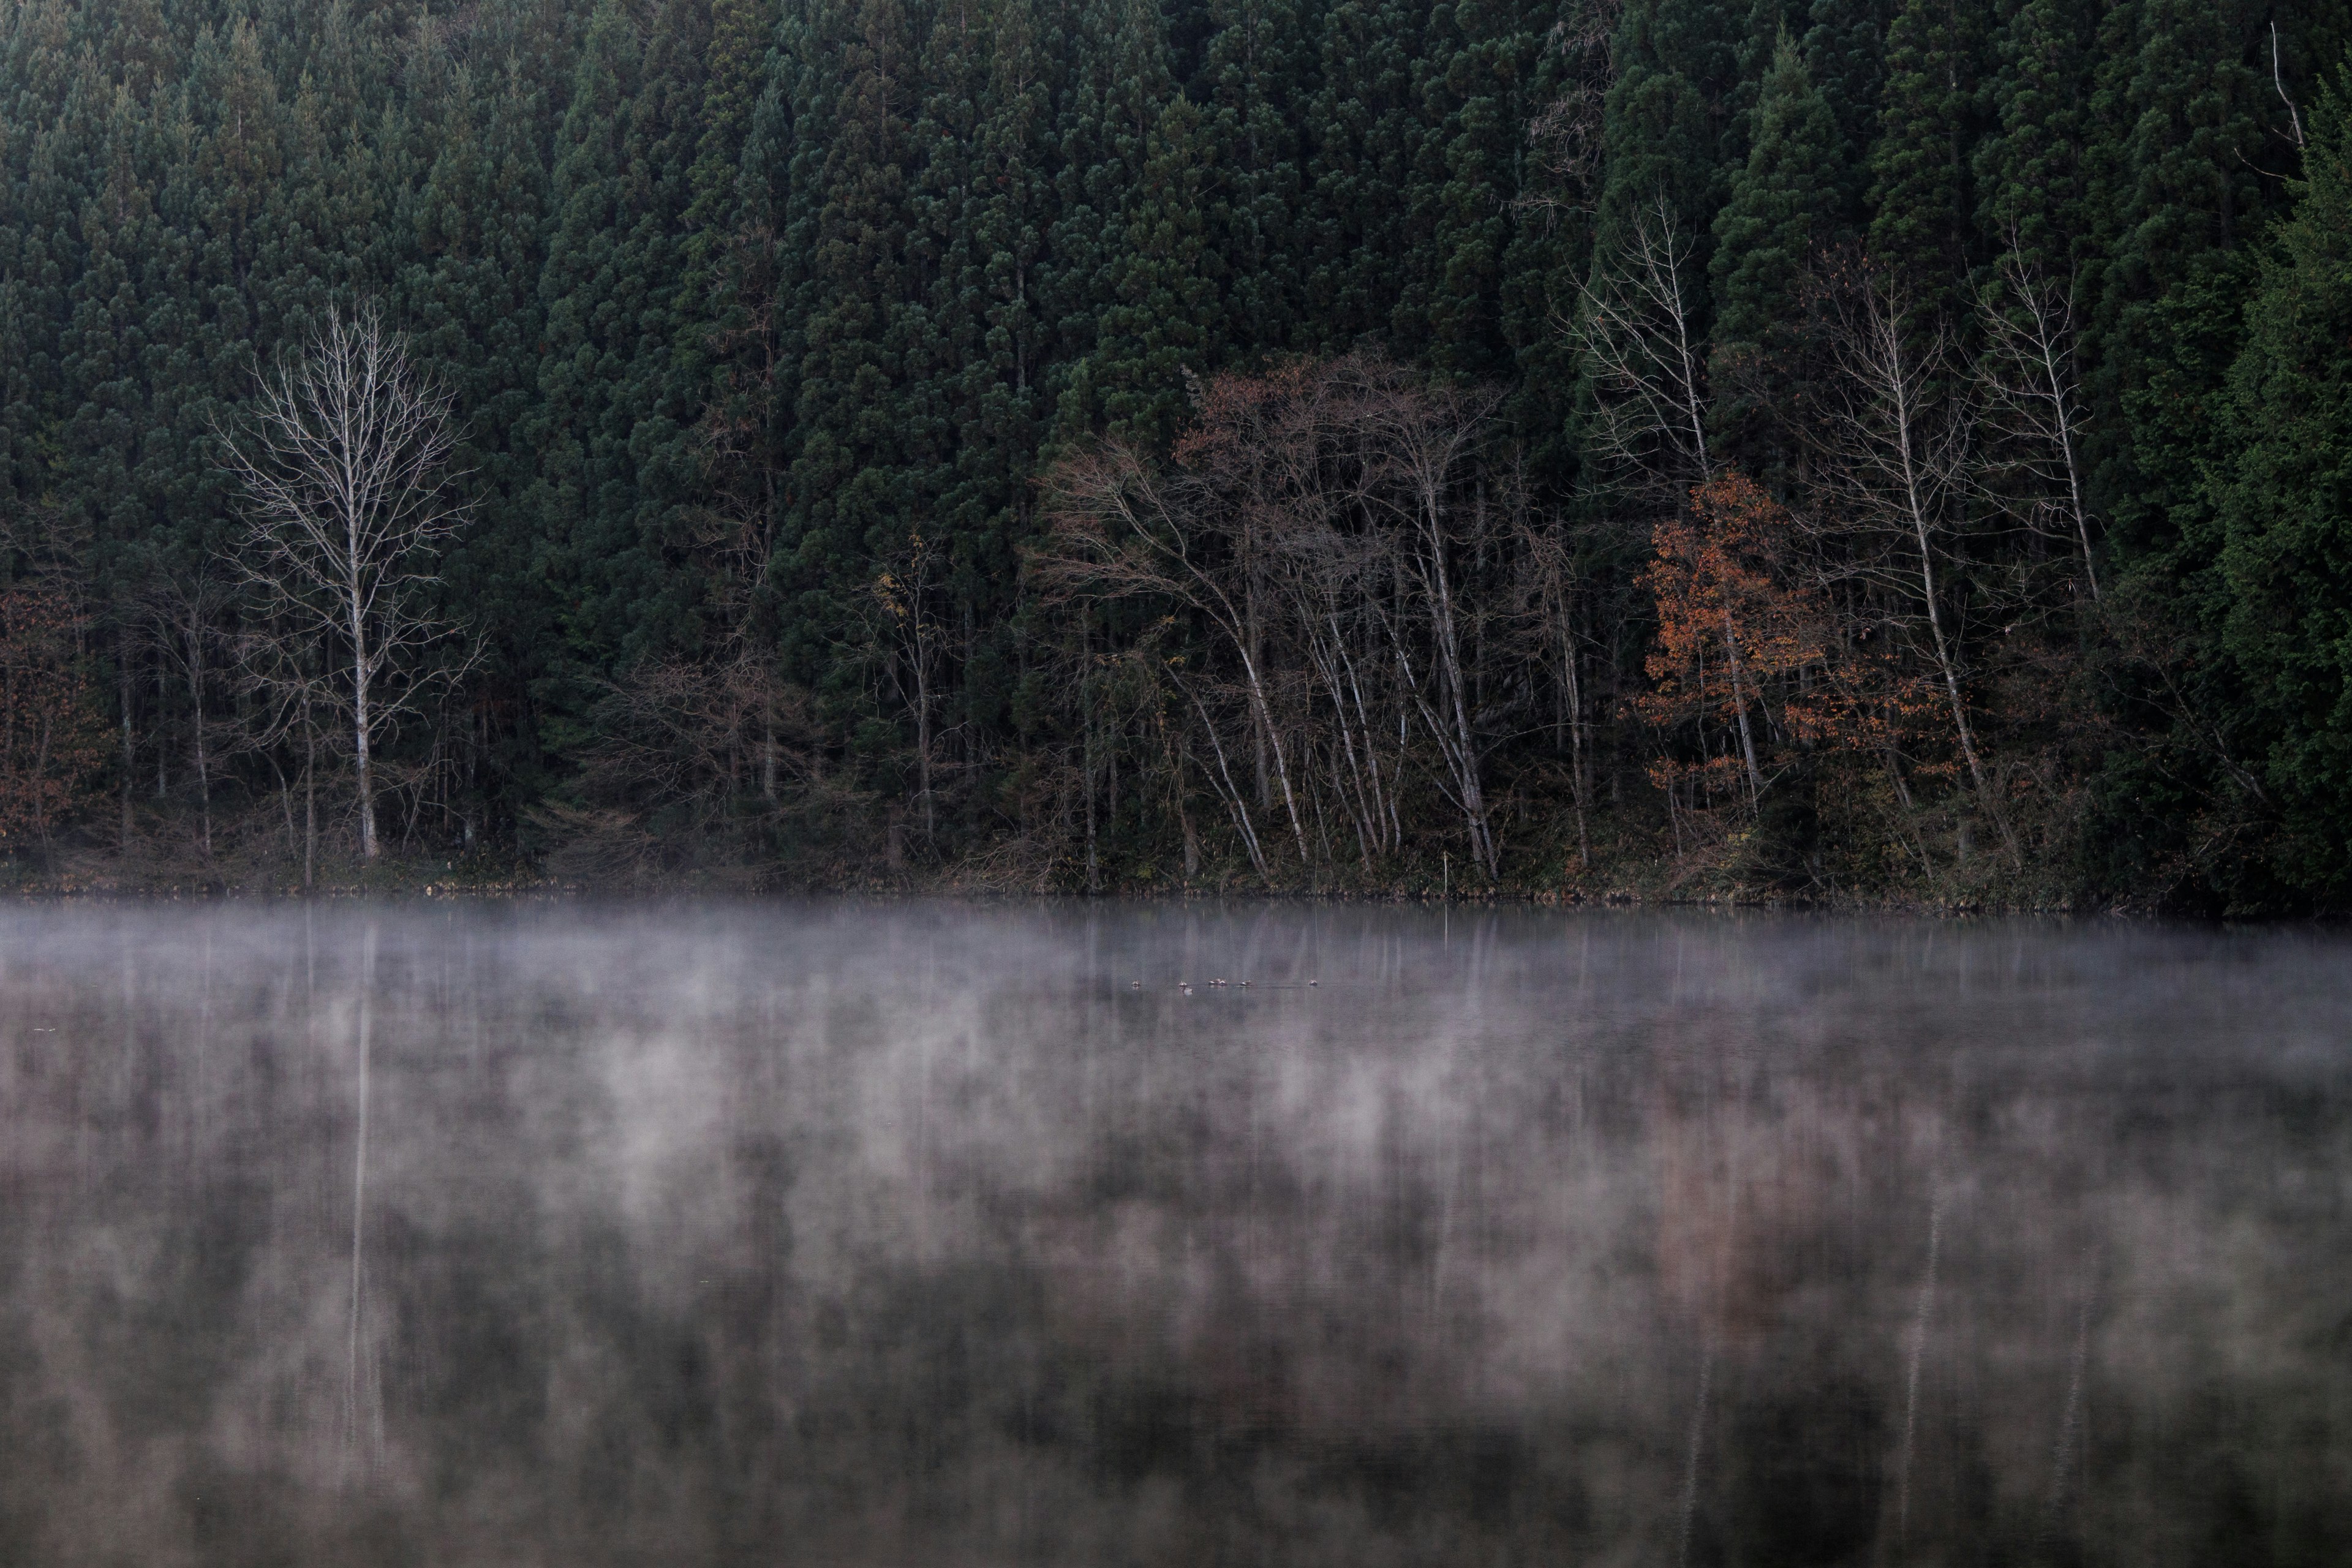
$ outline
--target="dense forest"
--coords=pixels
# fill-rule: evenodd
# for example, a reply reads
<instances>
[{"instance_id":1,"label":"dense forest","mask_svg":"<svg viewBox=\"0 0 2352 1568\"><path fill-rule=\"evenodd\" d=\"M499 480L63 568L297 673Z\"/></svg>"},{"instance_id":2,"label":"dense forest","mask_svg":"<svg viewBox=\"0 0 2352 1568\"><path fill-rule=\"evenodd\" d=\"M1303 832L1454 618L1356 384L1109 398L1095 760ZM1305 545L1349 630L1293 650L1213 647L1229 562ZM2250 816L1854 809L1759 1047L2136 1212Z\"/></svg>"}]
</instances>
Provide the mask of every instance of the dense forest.
<instances>
[{"instance_id":1,"label":"dense forest","mask_svg":"<svg viewBox=\"0 0 2352 1568\"><path fill-rule=\"evenodd\" d=\"M2259 910L2340 906L2352 880L2352 5L2317 0L0 0L0 839L26 876L287 887L398 864L728 885L1503 891Z\"/></svg>"}]
</instances>

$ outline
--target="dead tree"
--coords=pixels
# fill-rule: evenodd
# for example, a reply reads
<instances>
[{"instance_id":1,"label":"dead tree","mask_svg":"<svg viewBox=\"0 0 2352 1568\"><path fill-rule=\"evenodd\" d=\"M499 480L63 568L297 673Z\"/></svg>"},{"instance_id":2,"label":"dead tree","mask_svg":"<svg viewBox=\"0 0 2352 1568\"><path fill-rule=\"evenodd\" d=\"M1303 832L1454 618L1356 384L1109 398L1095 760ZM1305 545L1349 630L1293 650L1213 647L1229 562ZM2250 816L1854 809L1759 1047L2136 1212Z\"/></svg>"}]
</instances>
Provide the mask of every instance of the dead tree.
<instances>
[{"instance_id":1,"label":"dead tree","mask_svg":"<svg viewBox=\"0 0 2352 1568\"><path fill-rule=\"evenodd\" d=\"M1444 765L1437 781L1464 817L1474 855L1491 879L1499 875L1499 855L1482 780L1483 751L1473 720L1465 634L1474 609L1456 584L1461 479L1477 460L1499 395L1491 390L1415 385L1393 375L1367 387L1362 416L1374 458L1376 482L1367 488L1402 526L1397 572L1412 592L1405 608L1416 611L1426 630L1424 670L1413 670L1413 651L1399 616L1389 623L1402 685L1410 693Z\"/></svg>"},{"instance_id":2,"label":"dead tree","mask_svg":"<svg viewBox=\"0 0 2352 1568\"><path fill-rule=\"evenodd\" d=\"M1598 257L1572 323L1598 395L1600 421L1594 442L1595 455L1626 474L1654 505L1678 506L1688 489L1708 478L1713 465L1706 433L1708 407L1705 343L1698 331L1691 292L1706 288L1706 278L1693 265L1693 241L1682 229L1671 203L1662 196L1639 216L1621 253Z\"/></svg>"},{"instance_id":3,"label":"dead tree","mask_svg":"<svg viewBox=\"0 0 2352 1568\"><path fill-rule=\"evenodd\" d=\"M1917 320L1893 279L1876 270L1862 270L1829 279L1822 295L1832 365L1817 425L1827 472L1843 510L1871 542L1855 562L1858 573L1917 607L1913 625L1927 631L1927 645L1971 785L2001 832L2014 860L2017 844L1986 769L1963 689L1963 649L1948 597L1955 552L1974 482L1976 417L1946 323Z\"/></svg>"},{"instance_id":4,"label":"dead tree","mask_svg":"<svg viewBox=\"0 0 2352 1568\"><path fill-rule=\"evenodd\" d=\"M236 645L239 691L249 710L241 742L268 760L276 776L290 854L300 860L304 890L314 887L319 829L318 778L322 757L331 762L349 733L342 721L346 710L330 674L323 639L314 625L280 623L278 626L248 626ZM280 755L290 748L299 759L292 778ZM302 801L302 824L297 828L293 798L298 783Z\"/></svg>"},{"instance_id":5,"label":"dead tree","mask_svg":"<svg viewBox=\"0 0 2352 1568\"><path fill-rule=\"evenodd\" d=\"M2012 468L2030 482L2032 522L2055 510L2080 552L2085 583L2095 603L2101 596L2094 556L2092 522L2084 494L2082 453L2086 415L2074 363L2074 326L2067 291L2012 255L2001 266L2000 289L1979 295L1979 314L1988 347L1979 361L1979 378L2000 432L2009 437Z\"/></svg>"},{"instance_id":6,"label":"dead tree","mask_svg":"<svg viewBox=\"0 0 2352 1568\"><path fill-rule=\"evenodd\" d=\"M255 416L241 429L216 429L226 467L242 487L247 530L236 563L253 595L258 616L311 631L338 648L343 680L333 694L349 721L362 857L372 862L380 854L375 815L376 755L400 717L413 709L429 675L451 671L425 669L425 656L454 630L427 603L436 558L466 519L450 463L457 435L451 395L412 365L404 338L385 327L376 308L367 304L348 317L337 309L302 353L261 377Z\"/></svg>"},{"instance_id":7,"label":"dead tree","mask_svg":"<svg viewBox=\"0 0 2352 1568\"><path fill-rule=\"evenodd\" d=\"M1247 714L1266 740L1301 863L1308 855L1288 765L1286 736L1275 710L1256 626L1249 608L1251 575L1259 564L1230 550L1216 523L1221 505L1190 471L1157 474L1130 448L1116 446L1060 464L1049 479L1052 522L1045 541L1031 559L1031 572L1049 599L1067 602L1152 599L1184 606L1202 617L1237 662ZM1167 672L1207 725L1220 789L1260 876L1269 874L1260 840L1237 788L1201 680L1171 668Z\"/></svg>"},{"instance_id":8,"label":"dead tree","mask_svg":"<svg viewBox=\"0 0 2352 1568\"><path fill-rule=\"evenodd\" d=\"M216 710L208 711L206 700L217 673L207 651L220 640L219 623L230 602L230 591L218 580L200 571L193 575L163 577L152 584L142 597L144 610L155 624L157 649L163 662L175 666L185 683L192 716L191 757L199 806L199 848L207 859L213 855L213 782L224 728Z\"/></svg>"},{"instance_id":9,"label":"dead tree","mask_svg":"<svg viewBox=\"0 0 2352 1568\"><path fill-rule=\"evenodd\" d=\"M939 547L916 531L885 564L869 587L879 626L876 637L885 646L887 677L916 724L918 790L926 844L936 837L933 778L935 685L940 632L930 605L940 563Z\"/></svg>"}]
</instances>

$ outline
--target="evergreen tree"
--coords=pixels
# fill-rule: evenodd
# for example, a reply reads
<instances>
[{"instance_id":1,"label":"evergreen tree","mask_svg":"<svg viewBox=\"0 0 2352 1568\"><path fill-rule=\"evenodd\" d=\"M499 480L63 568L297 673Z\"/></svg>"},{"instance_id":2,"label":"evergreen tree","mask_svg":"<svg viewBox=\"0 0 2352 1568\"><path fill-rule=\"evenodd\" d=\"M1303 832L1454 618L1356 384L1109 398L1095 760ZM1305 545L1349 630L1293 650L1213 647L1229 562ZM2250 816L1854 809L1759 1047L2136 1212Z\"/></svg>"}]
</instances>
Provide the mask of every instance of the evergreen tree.
<instances>
[{"instance_id":1,"label":"evergreen tree","mask_svg":"<svg viewBox=\"0 0 2352 1568\"><path fill-rule=\"evenodd\" d=\"M604 563L629 543L615 524L635 510L625 453L628 420L614 394L625 383L632 350L630 298L643 283L622 273L622 254L630 227L627 105L639 89L641 63L635 31L627 12L613 0L604 0L590 21L558 137L551 178L551 228L539 289L547 337L535 416L524 436L539 456L539 474L527 500L539 562L557 598L563 643L542 650L532 695L541 716L541 747L561 756L589 741L596 676L614 654L623 630L600 590Z\"/></svg>"},{"instance_id":2,"label":"evergreen tree","mask_svg":"<svg viewBox=\"0 0 2352 1568\"><path fill-rule=\"evenodd\" d=\"M544 262L549 180L540 152L541 106L519 64L509 62L478 100L474 69L460 66L453 79L440 147L415 205L418 258L408 269L402 292L415 347L454 393L461 434L455 464L471 477L478 520L442 560L441 574L451 612L484 633L485 684L494 698L479 710L496 731L467 739L486 744L492 765L540 789L535 730L524 712L539 655L551 638L551 606L539 574L529 496L540 457L528 437L536 409L544 313L538 282Z\"/></svg>"},{"instance_id":3,"label":"evergreen tree","mask_svg":"<svg viewBox=\"0 0 2352 1568\"><path fill-rule=\"evenodd\" d=\"M1207 116L1202 133L1213 149L1220 189L1209 215L1212 247L1231 272L1225 333L1234 342L1265 349L1286 344L1304 305L1305 279L1297 265L1297 216L1303 177L1299 132L1301 110L1312 86L1303 19L1297 0L1213 0L1209 14L1216 27L1208 47L1201 84Z\"/></svg>"},{"instance_id":4,"label":"evergreen tree","mask_svg":"<svg viewBox=\"0 0 2352 1568\"><path fill-rule=\"evenodd\" d=\"M2105 144L2093 150L2096 220L2105 258L2092 306L2093 393L2101 414L2095 486L2120 550L2159 575L2182 582L2210 566L2214 548L2209 506L2196 472L2217 456L2211 405L2240 341L2243 307L2255 270L2242 246L2259 233L2278 185L2242 153L2255 147L2291 163L2286 109L2253 62L2269 53L2269 33L2253 5L2141 0L2111 16L2095 107Z\"/></svg>"},{"instance_id":5,"label":"evergreen tree","mask_svg":"<svg viewBox=\"0 0 2352 1568\"><path fill-rule=\"evenodd\" d=\"M974 198L968 211L971 241L958 290L976 332L974 350L964 362L959 387L955 482L940 504L953 542L953 587L956 602L992 622L1007 608L1007 586L1017 566L1012 549L1024 531L1031 496L1027 481L1047 413L1044 396L1047 332L1043 293L1052 195L1050 81L1034 0L1000 0L990 19L986 72L973 138Z\"/></svg>"},{"instance_id":6,"label":"evergreen tree","mask_svg":"<svg viewBox=\"0 0 2352 1568\"><path fill-rule=\"evenodd\" d=\"M1731 184L1729 197L1714 224L1715 252L1712 268L1715 310L1711 374L1717 393L1717 449L1729 458L1740 435L1772 401L1789 367L1780 363L1790 350L1801 312L1797 296L1800 279L1818 250L1837 238L1841 204L1837 184L1818 176L1837 163L1838 144L1835 119L1811 81L1795 44L1782 33L1758 102L1748 157Z\"/></svg>"},{"instance_id":7,"label":"evergreen tree","mask_svg":"<svg viewBox=\"0 0 2352 1568\"><path fill-rule=\"evenodd\" d=\"M1998 43L1999 69L1992 87L1993 130L1979 147L1973 162L1980 228L1998 249L2042 277L2070 281L2084 260L2091 232L2089 174L2085 160L2093 132L2091 111L2098 8L2088 0L2019 0L2002 26Z\"/></svg>"},{"instance_id":8,"label":"evergreen tree","mask_svg":"<svg viewBox=\"0 0 2352 1568\"><path fill-rule=\"evenodd\" d=\"M1137 0L1105 0L1109 26L1100 54L1087 63L1064 156L1064 220L1055 238L1071 368L1057 397L1055 443L1067 444L1095 430L1153 444L1171 436L1185 400L1181 372L1208 368L1223 343L1217 322L1223 266L1208 243L1214 147L1201 110L1175 90L1163 25L1156 8Z\"/></svg>"},{"instance_id":9,"label":"evergreen tree","mask_svg":"<svg viewBox=\"0 0 2352 1568\"><path fill-rule=\"evenodd\" d=\"M2352 884L2352 363L2344 351L2352 339L2352 122L2347 84L2324 93L2312 108L2304 177L2291 188L2297 200L2248 309L2246 345L2231 367L2215 488L2221 531L2219 629L2222 646L2242 677L2242 702L2232 717L2287 827L2288 843L2275 863L2286 880L2314 893L2339 896Z\"/></svg>"},{"instance_id":10,"label":"evergreen tree","mask_svg":"<svg viewBox=\"0 0 2352 1568\"><path fill-rule=\"evenodd\" d=\"M1885 72L1885 48L1892 15L1891 0L1813 0L1800 47L1811 76L1836 123L1840 153L1835 176L1840 183L1844 220L1858 226L1864 220L1869 151L1877 135Z\"/></svg>"},{"instance_id":11,"label":"evergreen tree","mask_svg":"<svg viewBox=\"0 0 2352 1568\"><path fill-rule=\"evenodd\" d=\"M1062 398L1059 415L1065 436L1090 428L1150 447L1162 446L1173 436L1186 402L1185 374L1212 368L1224 345L1220 294L1230 270L1212 245L1210 201L1216 174L1213 146L1200 110L1179 94L1168 100L1144 138L1141 180L1123 205L1106 271L1107 292L1097 315L1096 347L1077 367Z\"/></svg>"},{"instance_id":12,"label":"evergreen tree","mask_svg":"<svg viewBox=\"0 0 2352 1568\"><path fill-rule=\"evenodd\" d=\"M1542 35L1515 0L1469 0L1433 17L1423 97L1433 119L1409 207L1429 247L1427 263L1410 274L1402 312L1416 330L1399 333L1398 348L1423 353L1434 367L1469 378L1496 379L1508 372L1511 348L1503 330L1506 265L1520 205L1525 89L1535 67Z\"/></svg>"},{"instance_id":13,"label":"evergreen tree","mask_svg":"<svg viewBox=\"0 0 2352 1568\"><path fill-rule=\"evenodd\" d=\"M1601 115L1610 80L1609 37L1597 7L1570 13L1543 40L1523 103L1530 121L1509 245L1503 264L1500 330L1513 354L1509 413L1516 435L1528 447L1530 475L1546 498L1571 493L1578 475L1581 436L1577 415L1578 349L1574 334L1562 327L1576 316L1580 289L1591 267L1591 207L1599 187Z\"/></svg>"},{"instance_id":14,"label":"evergreen tree","mask_svg":"<svg viewBox=\"0 0 2352 1568\"><path fill-rule=\"evenodd\" d=\"M924 287L912 250L915 120L922 104L913 21L899 0L853 0L819 16L803 67L815 80L809 124L809 182L793 195L805 216L806 276L798 301L801 361L795 391L790 499L782 537L786 575L796 595L785 621L798 667L812 677L825 672L824 641L836 636L872 562L895 551L907 525L908 442L907 364L909 333Z\"/></svg>"},{"instance_id":15,"label":"evergreen tree","mask_svg":"<svg viewBox=\"0 0 2352 1568\"><path fill-rule=\"evenodd\" d=\"M1307 321L1302 341L1321 347L1346 347L1367 336L1386 338L1403 284L1405 223L1400 195L1408 185L1425 132L1414 68L1428 13L1402 0L1337 0L1324 15L1320 42L1320 84L1307 112L1307 184L1297 226Z\"/></svg>"},{"instance_id":16,"label":"evergreen tree","mask_svg":"<svg viewBox=\"0 0 2352 1568\"><path fill-rule=\"evenodd\" d=\"M1622 252L1636 223L1646 221L1662 201L1681 230L1696 241L1696 263L1704 268L1710 258L1712 225L1728 187L1731 162L1743 153L1731 99L1737 81L1737 33L1726 6L1717 0L1628 0L1613 47L1619 74L1607 97L1603 130L1604 175L1595 215L1595 251L1605 257Z\"/></svg>"},{"instance_id":17,"label":"evergreen tree","mask_svg":"<svg viewBox=\"0 0 2352 1568\"><path fill-rule=\"evenodd\" d=\"M1979 132L1978 102L1986 36L1979 8L1958 0L1906 0L1887 34L1884 98L1879 134L1871 150L1869 251L1874 259L1897 270L1913 300L1927 307L1946 301L1966 274L1974 254L1974 209L1969 157Z\"/></svg>"}]
</instances>

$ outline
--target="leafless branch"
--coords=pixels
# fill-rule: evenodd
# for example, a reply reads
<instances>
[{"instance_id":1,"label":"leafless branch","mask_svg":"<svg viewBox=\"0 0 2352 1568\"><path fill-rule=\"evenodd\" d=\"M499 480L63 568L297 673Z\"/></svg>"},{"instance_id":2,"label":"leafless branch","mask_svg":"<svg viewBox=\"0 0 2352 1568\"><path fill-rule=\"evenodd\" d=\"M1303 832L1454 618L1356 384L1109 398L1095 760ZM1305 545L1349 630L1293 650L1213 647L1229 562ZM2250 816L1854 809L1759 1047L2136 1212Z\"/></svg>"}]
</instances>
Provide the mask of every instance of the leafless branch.
<instances>
[{"instance_id":1,"label":"leafless branch","mask_svg":"<svg viewBox=\"0 0 2352 1568\"><path fill-rule=\"evenodd\" d=\"M215 428L226 468L242 489L247 529L235 563L261 620L298 626L340 647L346 677L362 853L371 861L378 856L373 761L393 723L415 702L421 674L449 676L448 661L421 671L426 650L446 643L453 630L426 603L440 552L467 519L451 464L457 436L451 395L412 365L404 339L368 303L348 317L337 309L304 353L261 376L254 417L241 429Z\"/></svg>"}]
</instances>

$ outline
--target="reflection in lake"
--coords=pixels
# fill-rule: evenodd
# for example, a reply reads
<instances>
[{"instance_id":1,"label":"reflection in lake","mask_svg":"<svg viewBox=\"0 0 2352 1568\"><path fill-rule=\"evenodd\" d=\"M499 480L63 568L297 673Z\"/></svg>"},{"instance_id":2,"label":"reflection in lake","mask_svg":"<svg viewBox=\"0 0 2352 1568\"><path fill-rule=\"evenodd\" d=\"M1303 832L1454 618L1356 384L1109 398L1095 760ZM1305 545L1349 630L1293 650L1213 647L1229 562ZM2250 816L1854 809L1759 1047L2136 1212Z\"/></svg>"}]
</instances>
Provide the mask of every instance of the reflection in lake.
<instances>
[{"instance_id":1,"label":"reflection in lake","mask_svg":"<svg viewBox=\"0 0 2352 1568\"><path fill-rule=\"evenodd\" d=\"M2343 1563L2352 1555L2352 944L2334 936L2070 926L1148 906L19 910L0 917L0 1554L5 1563Z\"/></svg>"}]
</instances>

